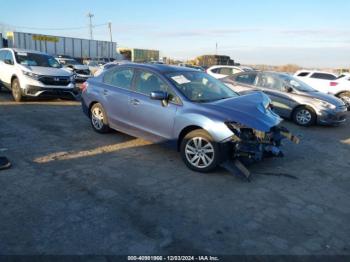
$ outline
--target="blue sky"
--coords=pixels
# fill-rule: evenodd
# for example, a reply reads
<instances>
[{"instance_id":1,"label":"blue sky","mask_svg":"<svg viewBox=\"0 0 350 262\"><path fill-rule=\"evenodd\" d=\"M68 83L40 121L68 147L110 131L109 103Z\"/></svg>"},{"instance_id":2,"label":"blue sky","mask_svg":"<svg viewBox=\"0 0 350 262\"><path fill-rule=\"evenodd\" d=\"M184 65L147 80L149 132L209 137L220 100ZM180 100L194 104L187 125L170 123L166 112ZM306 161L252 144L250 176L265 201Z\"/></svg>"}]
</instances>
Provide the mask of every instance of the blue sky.
<instances>
[{"instance_id":1,"label":"blue sky","mask_svg":"<svg viewBox=\"0 0 350 262\"><path fill-rule=\"evenodd\" d=\"M271 64L275 65L293 63L309 67L350 67L350 1L346 0L304 0L264 1L252 0L248 1L234 0L209 1L205 0L178 0L174 1L160 0L107 1L71 0L50 1L36 0L27 1L14 0L1 2L0 31L14 28L20 31L89 38L88 28L69 30L38 30L23 28L24 26L35 28L65 28L86 26L88 22L86 15L89 11L94 14L93 23L100 24L111 21L113 26L113 37L119 46L159 49L162 55L180 59L189 59L202 54L215 54L215 43L218 42L218 53L229 55L238 62L249 64ZM94 39L109 40L107 26L94 27ZM4 12L4 10L16 10L16 12Z\"/></svg>"}]
</instances>

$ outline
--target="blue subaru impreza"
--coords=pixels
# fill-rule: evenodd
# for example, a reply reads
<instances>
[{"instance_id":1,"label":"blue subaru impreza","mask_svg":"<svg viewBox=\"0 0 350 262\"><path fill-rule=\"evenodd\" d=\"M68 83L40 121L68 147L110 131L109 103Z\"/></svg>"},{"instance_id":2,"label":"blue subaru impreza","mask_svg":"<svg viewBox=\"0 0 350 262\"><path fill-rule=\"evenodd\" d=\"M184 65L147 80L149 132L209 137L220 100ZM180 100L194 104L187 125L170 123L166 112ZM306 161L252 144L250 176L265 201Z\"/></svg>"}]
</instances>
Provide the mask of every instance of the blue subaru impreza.
<instances>
[{"instance_id":1,"label":"blue subaru impreza","mask_svg":"<svg viewBox=\"0 0 350 262\"><path fill-rule=\"evenodd\" d=\"M280 142L284 137L292 138L289 132L278 124L283 120L270 109L270 99L262 93L256 93L240 96L224 84L204 72L188 68L163 65L139 64L130 63L116 66L105 71L97 77L89 79L82 87L82 105L84 111L90 119L93 129L100 133L108 132L111 128L136 137L140 137L153 141L176 141L184 162L190 169L201 172L209 172L225 161L245 157L256 160L260 160L267 155L281 155Z\"/></svg>"}]
</instances>

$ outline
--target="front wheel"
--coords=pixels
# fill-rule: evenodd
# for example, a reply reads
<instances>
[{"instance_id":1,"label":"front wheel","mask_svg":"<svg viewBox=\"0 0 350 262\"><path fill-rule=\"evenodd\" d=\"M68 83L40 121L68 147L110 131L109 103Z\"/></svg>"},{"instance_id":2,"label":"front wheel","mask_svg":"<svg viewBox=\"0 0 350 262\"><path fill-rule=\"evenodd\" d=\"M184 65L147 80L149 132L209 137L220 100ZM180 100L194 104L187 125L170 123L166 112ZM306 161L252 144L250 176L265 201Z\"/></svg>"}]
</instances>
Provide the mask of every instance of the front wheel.
<instances>
[{"instance_id":1,"label":"front wheel","mask_svg":"<svg viewBox=\"0 0 350 262\"><path fill-rule=\"evenodd\" d=\"M13 80L11 86L12 93L13 99L17 102L21 102L23 99L22 92L20 86L20 84L17 78Z\"/></svg>"},{"instance_id":2,"label":"front wheel","mask_svg":"<svg viewBox=\"0 0 350 262\"><path fill-rule=\"evenodd\" d=\"M187 134L184 138L181 143L181 155L183 160L188 167L193 170L199 172L209 172L215 169L221 162L222 156L221 158L222 151L221 153L220 145L214 141L210 135L204 130L199 129L191 132Z\"/></svg>"},{"instance_id":3,"label":"front wheel","mask_svg":"<svg viewBox=\"0 0 350 262\"><path fill-rule=\"evenodd\" d=\"M95 103L91 108L90 112L91 120L91 124L94 130L99 133L106 133L110 131L108 124L107 116L101 104L99 103Z\"/></svg>"},{"instance_id":4,"label":"front wheel","mask_svg":"<svg viewBox=\"0 0 350 262\"><path fill-rule=\"evenodd\" d=\"M350 110L350 92L344 92L338 95L340 96L338 96L345 104L349 112Z\"/></svg>"},{"instance_id":5,"label":"front wheel","mask_svg":"<svg viewBox=\"0 0 350 262\"><path fill-rule=\"evenodd\" d=\"M306 126L304 127L310 126L314 124L316 120L316 115L313 110L308 107L304 106L303 106L296 109L293 114L293 121L297 124L301 126Z\"/></svg>"}]
</instances>

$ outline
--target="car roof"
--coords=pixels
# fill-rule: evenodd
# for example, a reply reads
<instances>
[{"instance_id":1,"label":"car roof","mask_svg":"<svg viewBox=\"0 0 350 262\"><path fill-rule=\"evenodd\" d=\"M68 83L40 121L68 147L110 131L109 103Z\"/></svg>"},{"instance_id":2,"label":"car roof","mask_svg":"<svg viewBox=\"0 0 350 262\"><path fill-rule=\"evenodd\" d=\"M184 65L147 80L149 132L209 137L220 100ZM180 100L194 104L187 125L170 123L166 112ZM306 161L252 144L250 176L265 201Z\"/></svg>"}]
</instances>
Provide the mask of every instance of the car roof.
<instances>
[{"instance_id":1,"label":"car roof","mask_svg":"<svg viewBox=\"0 0 350 262\"><path fill-rule=\"evenodd\" d=\"M15 52L31 53L41 54L46 55L47 55L49 54L39 51L27 49L13 48L4 48L2 49L11 50Z\"/></svg>"},{"instance_id":2,"label":"car roof","mask_svg":"<svg viewBox=\"0 0 350 262\"><path fill-rule=\"evenodd\" d=\"M296 74L298 74L303 72L312 73L321 73L326 74L337 75L334 73L325 71L315 70L304 69L296 71L295 75Z\"/></svg>"},{"instance_id":3,"label":"car roof","mask_svg":"<svg viewBox=\"0 0 350 262\"><path fill-rule=\"evenodd\" d=\"M241 69L241 67L240 66L228 65L215 65L213 66L212 66L208 69L223 68L237 68Z\"/></svg>"},{"instance_id":4,"label":"car roof","mask_svg":"<svg viewBox=\"0 0 350 262\"><path fill-rule=\"evenodd\" d=\"M130 67L142 69L147 69L155 71L162 74L163 73L182 72L199 72L196 70L191 68L185 67L176 66L161 64L147 64L129 63L125 63L127 64L122 64L119 66L124 67Z\"/></svg>"}]
</instances>

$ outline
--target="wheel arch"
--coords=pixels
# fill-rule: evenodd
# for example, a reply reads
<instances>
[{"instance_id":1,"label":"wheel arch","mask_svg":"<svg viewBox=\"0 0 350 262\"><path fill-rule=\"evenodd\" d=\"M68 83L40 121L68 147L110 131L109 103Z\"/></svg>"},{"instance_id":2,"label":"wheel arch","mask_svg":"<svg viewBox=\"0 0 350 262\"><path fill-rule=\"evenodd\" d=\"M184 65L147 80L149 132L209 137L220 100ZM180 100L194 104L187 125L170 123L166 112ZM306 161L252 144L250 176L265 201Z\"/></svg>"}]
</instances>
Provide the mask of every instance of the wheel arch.
<instances>
[{"instance_id":1,"label":"wheel arch","mask_svg":"<svg viewBox=\"0 0 350 262\"><path fill-rule=\"evenodd\" d=\"M302 108L304 107L309 109L312 110L312 111L315 115L316 119L314 120L317 121L317 114L315 108L310 105L304 104L301 104L297 105L297 106L293 108L291 115L291 118L293 118L295 113L297 109Z\"/></svg>"},{"instance_id":2,"label":"wheel arch","mask_svg":"<svg viewBox=\"0 0 350 262\"><path fill-rule=\"evenodd\" d=\"M11 77L10 83L10 87L12 90L12 83L14 79L17 79L19 82L19 77L15 74L14 73Z\"/></svg>"},{"instance_id":3,"label":"wheel arch","mask_svg":"<svg viewBox=\"0 0 350 262\"><path fill-rule=\"evenodd\" d=\"M195 130L201 129L205 130L203 128L197 125L190 125L182 129L178 137L177 142L177 150L180 151L180 149L181 143L184 137L189 133Z\"/></svg>"},{"instance_id":4,"label":"wheel arch","mask_svg":"<svg viewBox=\"0 0 350 262\"><path fill-rule=\"evenodd\" d=\"M338 97L338 99L340 95L345 93L349 93L350 95L350 90L341 90L343 91L338 91L334 96Z\"/></svg>"},{"instance_id":5,"label":"wheel arch","mask_svg":"<svg viewBox=\"0 0 350 262\"><path fill-rule=\"evenodd\" d=\"M88 112L90 118L91 116L91 110L93 106L94 105L100 102L94 100L94 101L91 102L88 107Z\"/></svg>"}]
</instances>

